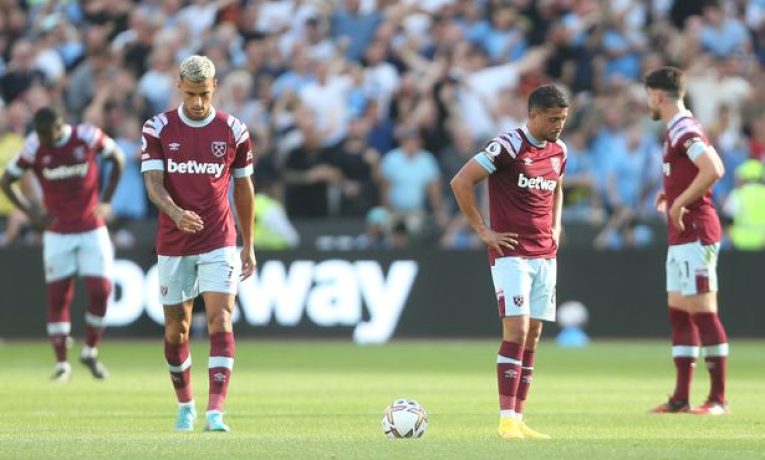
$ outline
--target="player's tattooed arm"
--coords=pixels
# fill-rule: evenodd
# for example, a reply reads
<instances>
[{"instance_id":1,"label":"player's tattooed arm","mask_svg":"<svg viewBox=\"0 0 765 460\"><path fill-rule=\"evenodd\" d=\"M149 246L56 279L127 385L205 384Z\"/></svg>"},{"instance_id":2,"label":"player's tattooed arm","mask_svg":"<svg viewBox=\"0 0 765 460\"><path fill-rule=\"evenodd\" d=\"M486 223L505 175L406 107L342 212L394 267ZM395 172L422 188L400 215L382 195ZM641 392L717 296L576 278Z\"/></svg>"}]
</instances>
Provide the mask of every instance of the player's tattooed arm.
<instances>
[{"instance_id":1,"label":"player's tattooed arm","mask_svg":"<svg viewBox=\"0 0 765 460\"><path fill-rule=\"evenodd\" d=\"M171 218L175 223L178 229L185 233L195 233L203 229L204 225L202 220L195 212L183 209L177 205L167 190L164 185L164 172L157 170L144 171L144 182L150 199L160 210Z\"/></svg>"}]
</instances>

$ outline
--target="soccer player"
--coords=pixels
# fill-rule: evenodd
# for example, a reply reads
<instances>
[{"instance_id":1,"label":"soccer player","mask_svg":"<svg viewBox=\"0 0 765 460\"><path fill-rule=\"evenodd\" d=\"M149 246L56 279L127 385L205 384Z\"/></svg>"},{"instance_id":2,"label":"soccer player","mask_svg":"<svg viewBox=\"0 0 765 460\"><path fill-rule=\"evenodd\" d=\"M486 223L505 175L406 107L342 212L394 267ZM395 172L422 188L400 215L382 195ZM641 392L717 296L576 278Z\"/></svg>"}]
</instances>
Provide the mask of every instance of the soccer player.
<instances>
[{"instance_id":1,"label":"soccer player","mask_svg":"<svg viewBox=\"0 0 765 460\"><path fill-rule=\"evenodd\" d=\"M160 293L165 315L165 355L179 404L175 428L180 431L193 431L196 413L191 384L191 359L189 347L189 331L194 299L201 293L205 303L210 344L208 367L209 393L205 429L211 431L230 431L223 419L223 410L234 361L234 340L231 318L239 279L245 279L253 273L255 266L252 229L254 198L253 184L250 177L253 171L250 139L246 126L236 118L214 108L211 103L217 84L214 64L207 57L196 55L183 59L178 84L183 103L176 109L156 115L143 125L142 171L149 197L160 210L156 247ZM234 185L233 196L241 228L243 247L237 255L235 222L227 199L232 176Z\"/></svg>"},{"instance_id":2,"label":"soccer player","mask_svg":"<svg viewBox=\"0 0 765 460\"><path fill-rule=\"evenodd\" d=\"M503 439L550 438L529 428L523 420L522 416L532 377L536 347L542 331L542 321L555 321L556 256L561 228L562 182L566 161L566 148L559 138L568 115L569 102L562 90L552 84L535 88L528 98L528 121L525 126L502 133L471 159L452 179L451 185L462 213L488 248L492 274L502 325L502 340L497 359L497 371L500 412L499 434ZM488 177L490 209L489 224L483 220L476 203L474 186Z\"/></svg>"},{"instance_id":3,"label":"soccer player","mask_svg":"<svg viewBox=\"0 0 765 460\"><path fill-rule=\"evenodd\" d=\"M2 190L15 205L26 214L36 227L43 229L43 256L48 303L47 312L47 331L53 346L57 362L51 379L55 381L67 381L71 373L71 367L67 359L67 348L71 340L70 306L74 296L74 274L84 277L89 305L85 315L86 329L85 343L79 359L97 379L108 377L108 371L98 358L98 346L103 333L104 318L111 289L110 273L113 259L113 250L103 216L108 215L112 197L123 170L124 154L114 141L97 128L86 124L72 125L64 123L62 115L55 109L46 107L38 110L33 117L34 132L28 136L19 155L9 163L0 183ZM26 170L32 170L41 184L45 209L35 206L12 185ZM98 156L112 163L111 172L103 190L99 192Z\"/></svg>"},{"instance_id":4,"label":"soccer player","mask_svg":"<svg viewBox=\"0 0 765 460\"><path fill-rule=\"evenodd\" d=\"M711 187L724 175L724 167L716 151L710 144L700 124L684 106L685 77L682 71L673 67L663 67L649 73L645 79L648 104L653 119L663 121L667 126L663 149L663 190L657 195L656 204L660 212L666 212L668 223L668 253L666 263L666 274L669 314L672 332L672 354L677 372L675 391L668 401L651 410L656 413L692 412L698 414L724 414L728 412L725 396L726 364L728 353L728 342L725 330L718 317L716 265L721 237L721 224L711 199ZM700 344L711 379L710 393L705 403L692 411L689 404L689 394L692 375Z\"/></svg>"}]
</instances>

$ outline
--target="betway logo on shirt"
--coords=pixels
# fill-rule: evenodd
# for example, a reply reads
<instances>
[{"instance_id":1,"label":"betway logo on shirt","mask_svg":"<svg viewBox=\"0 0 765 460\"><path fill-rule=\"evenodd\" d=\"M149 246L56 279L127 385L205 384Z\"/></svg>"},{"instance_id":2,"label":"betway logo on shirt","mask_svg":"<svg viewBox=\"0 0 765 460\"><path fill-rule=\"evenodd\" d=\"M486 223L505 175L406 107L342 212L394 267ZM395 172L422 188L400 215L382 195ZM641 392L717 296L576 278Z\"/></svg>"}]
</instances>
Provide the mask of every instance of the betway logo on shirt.
<instances>
[{"instance_id":1,"label":"betway logo on shirt","mask_svg":"<svg viewBox=\"0 0 765 460\"><path fill-rule=\"evenodd\" d=\"M42 173L43 177L48 180L60 180L75 177L84 177L88 174L89 165L87 162L73 165L64 165L52 168L43 168Z\"/></svg>"},{"instance_id":2,"label":"betway logo on shirt","mask_svg":"<svg viewBox=\"0 0 765 460\"><path fill-rule=\"evenodd\" d=\"M224 164L220 163L206 163L198 162L195 160L190 160L183 162L177 162L172 159L168 159L167 166L168 173L191 174L212 174L216 178L220 177L224 168Z\"/></svg>"},{"instance_id":3,"label":"betway logo on shirt","mask_svg":"<svg viewBox=\"0 0 765 460\"><path fill-rule=\"evenodd\" d=\"M548 180L542 177L527 178L522 172L519 176L517 185L522 188L535 189L539 190L552 191L556 188L556 180Z\"/></svg>"}]
</instances>

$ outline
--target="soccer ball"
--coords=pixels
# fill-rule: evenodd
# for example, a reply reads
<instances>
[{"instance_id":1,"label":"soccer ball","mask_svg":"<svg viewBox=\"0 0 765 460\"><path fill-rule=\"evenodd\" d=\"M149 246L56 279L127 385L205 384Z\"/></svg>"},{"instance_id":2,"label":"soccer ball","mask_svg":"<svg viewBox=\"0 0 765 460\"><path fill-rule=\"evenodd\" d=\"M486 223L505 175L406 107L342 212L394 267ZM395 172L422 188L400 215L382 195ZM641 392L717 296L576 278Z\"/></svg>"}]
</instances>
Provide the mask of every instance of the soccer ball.
<instances>
[{"instance_id":1,"label":"soccer ball","mask_svg":"<svg viewBox=\"0 0 765 460\"><path fill-rule=\"evenodd\" d=\"M391 439L404 438L421 438L426 431L428 424L427 414L425 410L420 404L413 400L405 399L397 399L385 409L381 422L384 433Z\"/></svg>"}]
</instances>

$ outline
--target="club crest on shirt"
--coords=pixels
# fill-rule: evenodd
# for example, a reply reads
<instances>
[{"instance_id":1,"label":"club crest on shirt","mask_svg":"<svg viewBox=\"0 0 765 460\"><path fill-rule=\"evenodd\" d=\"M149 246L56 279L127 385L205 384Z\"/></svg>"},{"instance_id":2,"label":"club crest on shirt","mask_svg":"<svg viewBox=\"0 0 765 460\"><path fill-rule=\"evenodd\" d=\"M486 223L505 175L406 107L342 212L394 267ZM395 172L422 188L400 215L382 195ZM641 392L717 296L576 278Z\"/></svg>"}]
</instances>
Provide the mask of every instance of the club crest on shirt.
<instances>
[{"instance_id":1,"label":"club crest on shirt","mask_svg":"<svg viewBox=\"0 0 765 460\"><path fill-rule=\"evenodd\" d=\"M213 155L218 158L222 157L226 154L227 144L226 142L220 141L213 141L211 144L211 150Z\"/></svg>"},{"instance_id":2,"label":"club crest on shirt","mask_svg":"<svg viewBox=\"0 0 765 460\"><path fill-rule=\"evenodd\" d=\"M522 307L524 303L524 296L522 295L515 295L514 297L513 295L513 300L514 304L518 307Z\"/></svg>"},{"instance_id":3,"label":"club crest on shirt","mask_svg":"<svg viewBox=\"0 0 765 460\"><path fill-rule=\"evenodd\" d=\"M73 156L78 160L83 160L85 157L85 151L83 147L78 147L73 150Z\"/></svg>"},{"instance_id":4,"label":"club crest on shirt","mask_svg":"<svg viewBox=\"0 0 765 460\"><path fill-rule=\"evenodd\" d=\"M561 164L560 158L554 157L552 158L551 159L551 164L553 169L556 174L560 174Z\"/></svg>"}]
</instances>

